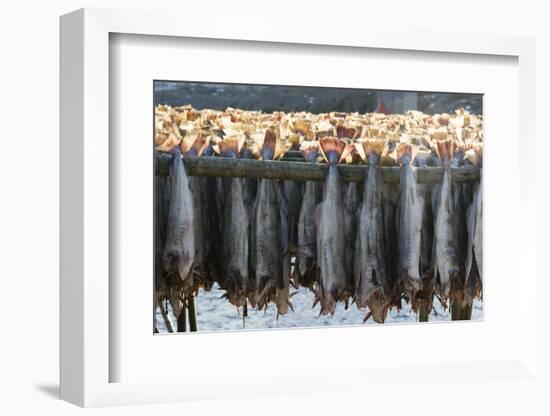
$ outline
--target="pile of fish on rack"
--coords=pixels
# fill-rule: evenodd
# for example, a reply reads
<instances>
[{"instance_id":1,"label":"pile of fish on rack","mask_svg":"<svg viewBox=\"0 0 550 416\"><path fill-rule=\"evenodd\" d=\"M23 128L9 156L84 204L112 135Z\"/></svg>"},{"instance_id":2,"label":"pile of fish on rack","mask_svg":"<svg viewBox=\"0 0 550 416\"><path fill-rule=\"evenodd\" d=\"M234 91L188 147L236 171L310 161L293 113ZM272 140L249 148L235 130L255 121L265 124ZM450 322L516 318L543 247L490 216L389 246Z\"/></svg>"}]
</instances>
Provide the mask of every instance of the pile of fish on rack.
<instances>
[{"instance_id":1,"label":"pile of fish on rack","mask_svg":"<svg viewBox=\"0 0 550 416\"><path fill-rule=\"evenodd\" d=\"M169 299L177 316L186 297L197 292L200 287L209 290L216 282L225 292L224 297L246 315L247 307L262 309L273 302L281 316L293 309L291 288L306 287L313 291L323 314L333 314L339 302L346 308L353 302L377 322L383 323L389 309L410 301L415 312L424 307L430 313L435 295L445 307L454 304L467 305L482 294L482 181L453 183L451 169L465 165L482 165L482 117L460 109L454 114L427 115L417 111L390 115L371 113L266 113L228 108L224 111L196 110L190 106L174 107L160 105L155 108L155 150L173 153L169 177L155 176L156 289L158 298ZM188 176L181 156L276 160L292 149L301 151L306 162L329 164L325 182L225 177ZM337 164L365 164L364 182L343 182ZM435 184L417 183L416 168L444 166L442 182ZM400 166L400 183L385 183L381 171L386 166Z\"/></svg>"}]
</instances>

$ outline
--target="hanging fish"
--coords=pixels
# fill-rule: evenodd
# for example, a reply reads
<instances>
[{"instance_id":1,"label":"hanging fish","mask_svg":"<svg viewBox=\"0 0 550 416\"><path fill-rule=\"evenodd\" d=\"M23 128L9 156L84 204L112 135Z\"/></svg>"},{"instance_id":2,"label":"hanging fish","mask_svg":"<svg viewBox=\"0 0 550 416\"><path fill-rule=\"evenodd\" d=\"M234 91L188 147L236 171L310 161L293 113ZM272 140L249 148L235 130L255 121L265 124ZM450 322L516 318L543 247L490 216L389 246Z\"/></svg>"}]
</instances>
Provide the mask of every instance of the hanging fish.
<instances>
[{"instance_id":1,"label":"hanging fish","mask_svg":"<svg viewBox=\"0 0 550 416\"><path fill-rule=\"evenodd\" d=\"M252 244L252 258L251 267L254 271L255 277L255 293L251 300L252 306L263 309L274 295L275 289L284 289L284 282L282 270L283 244L281 236L281 198L279 185L277 180L261 178L259 182L258 191L256 199L251 240ZM261 149L261 155L264 160L270 160L274 159L277 137L273 130L267 129Z\"/></svg>"},{"instance_id":2,"label":"hanging fish","mask_svg":"<svg viewBox=\"0 0 550 416\"><path fill-rule=\"evenodd\" d=\"M238 307L243 307L246 303L248 276L248 218L243 199L242 178L223 178L223 206L222 229L222 243L221 247L222 259L222 275L220 279L220 284L226 291L225 295L230 303ZM232 158L237 158L242 145L237 137L231 136L223 139L219 144L220 153L223 157Z\"/></svg>"},{"instance_id":3,"label":"hanging fish","mask_svg":"<svg viewBox=\"0 0 550 416\"><path fill-rule=\"evenodd\" d=\"M398 231L398 244L399 260L398 269L399 287L409 300L416 313L419 305L415 296L422 286L420 271L421 234L424 204L423 195L418 191L416 169L412 166L415 157L416 149L413 145L399 145L398 150L398 159L401 165L400 182L400 197Z\"/></svg>"},{"instance_id":4,"label":"hanging fish","mask_svg":"<svg viewBox=\"0 0 550 416\"><path fill-rule=\"evenodd\" d=\"M195 245L193 199L186 170L178 147L175 147L172 151L171 171L168 180L169 197L168 214L166 220L166 241L163 254L164 271L170 286L179 286L183 294L187 295L193 288L193 277L191 272L195 259Z\"/></svg>"},{"instance_id":5,"label":"hanging fish","mask_svg":"<svg viewBox=\"0 0 550 416\"><path fill-rule=\"evenodd\" d=\"M384 283L384 288L386 292L392 299L392 303L399 307L401 294L398 283L398 259L399 255L398 248L398 219L400 195L400 187L399 183L388 183L384 182L382 186L383 214L385 243L384 247L386 270L386 279ZM397 142L391 139L383 151L379 161L379 166L397 166Z\"/></svg>"},{"instance_id":6,"label":"hanging fish","mask_svg":"<svg viewBox=\"0 0 550 416\"><path fill-rule=\"evenodd\" d=\"M209 290L215 282L209 277L207 272L208 268L207 261L210 244L210 222L207 216L206 206L207 200L207 178L200 176L191 176L189 179L189 187L192 193L194 220L195 255L194 276L198 278L195 287L200 285ZM209 144L210 136L198 136L185 155L187 157L200 157Z\"/></svg>"},{"instance_id":7,"label":"hanging fish","mask_svg":"<svg viewBox=\"0 0 550 416\"><path fill-rule=\"evenodd\" d=\"M466 279L465 288L466 296L469 303L473 302L473 298L481 296L483 277L482 245L483 203L483 185L482 178L480 175L480 180L474 185L472 202L467 211L468 242L465 272ZM473 148L477 156L475 165L482 166L482 149L480 146Z\"/></svg>"},{"instance_id":8,"label":"hanging fish","mask_svg":"<svg viewBox=\"0 0 550 416\"><path fill-rule=\"evenodd\" d=\"M453 203L452 180L450 166L454 153L455 145L453 141L449 139L436 142L438 154L444 166L444 175L440 186L435 221L434 232L435 236L434 245L434 274L438 286L437 290L440 298L444 306L447 306L452 281L458 281L460 278L460 267L458 259L458 251L455 228L453 223L454 207Z\"/></svg>"},{"instance_id":9,"label":"hanging fish","mask_svg":"<svg viewBox=\"0 0 550 416\"><path fill-rule=\"evenodd\" d=\"M306 181L298 223L298 245L295 270L295 284L311 288L316 281L317 260L316 255L316 237L315 208L321 199L322 188L320 183L316 181ZM303 145L302 152L306 162L315 163L318 153L318 143L312 141Z\"/></svg>"},{"instance_id":10,"label":"hanging fish","mask_svg":"<svg viewBox=\"0 0 550 416\"><path fill-rule=\"evenodd\" d=\"M383 207L383 182L379 164L380 157L385 146L384 140L366 139L363 143L364 153L369 165L365 172L363 200L359 216L355 255L355 302L358 308L369 307L369 313L365 320L371 315L376 322L383 323L385 319L390 301L386 291L387 283L385 251L385 241Z\"/></svg>"},{"instance_id":11,"label":"hanging fish","mask_svg":"<svg viewBox=\"0 0 550 416\"><path fill-rule=\"evenodd\" d=\"M344 211L342 190L343 186L342 180L339 174L337 165L345 156L346 144L343 140L332 137L322 137L319 142L323 155L329 165L325 186L323 200L317 208L319 213L317 240L317 255L320 272L320 288L318 296L321 307L321 314L334 314L336 307L336 302L349 300L350 294L347 285L345 267L345 254Z\"/></svg>"}]
</instances>

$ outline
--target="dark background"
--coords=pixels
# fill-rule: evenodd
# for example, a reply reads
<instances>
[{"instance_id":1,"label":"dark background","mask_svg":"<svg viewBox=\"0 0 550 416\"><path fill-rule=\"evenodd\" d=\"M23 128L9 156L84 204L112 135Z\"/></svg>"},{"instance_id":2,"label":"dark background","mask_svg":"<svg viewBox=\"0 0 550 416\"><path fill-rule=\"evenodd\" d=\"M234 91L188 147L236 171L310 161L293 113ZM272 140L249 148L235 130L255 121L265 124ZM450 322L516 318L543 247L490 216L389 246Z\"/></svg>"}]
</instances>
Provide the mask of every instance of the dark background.
<instances>
[{"instance_id":1,"label":"dark background","mask_svg":"<svg viewBox=\"0 0 550 416\"><path fill-rule=\"evenodd\" d=\"M393 113L402 113L408 110L419 110L428 114L441 113L451 113L462 106L471 113L482 114L482 94L417 92L316 87L239 84L154 81L154 96L155 104L166 104L174 106L190 104L197 109L207 108L221 110L231 107L247 110L260 110L264 112L283 111L308 111L314 113L321 113L333 111L369 113L375 110L379 99Z\"/></svg>"}]
</instances>

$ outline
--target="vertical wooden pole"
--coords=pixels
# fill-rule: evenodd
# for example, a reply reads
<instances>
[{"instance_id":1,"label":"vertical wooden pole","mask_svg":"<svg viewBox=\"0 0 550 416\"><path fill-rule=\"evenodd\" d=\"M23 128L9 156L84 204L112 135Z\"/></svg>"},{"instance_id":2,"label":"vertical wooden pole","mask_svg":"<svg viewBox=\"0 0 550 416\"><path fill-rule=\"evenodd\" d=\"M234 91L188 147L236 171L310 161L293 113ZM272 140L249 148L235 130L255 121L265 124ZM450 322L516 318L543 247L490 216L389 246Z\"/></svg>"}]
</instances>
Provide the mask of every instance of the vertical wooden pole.
<instances>
[{"instance_id":1,"label":"vertical wooden pole","mask_svg":"<svg viewBox=\"0 0 550 416\"><path fill-rule=\"evenodd\" d=\"M462 309L460 303L458 302L452 302L451 305L451 318L453 321L457 320L461 320L462 313Z\"/></svg>"},{"instance_id":2,"label":"vertical wooden pole","mask_svg":"<svg viewBox=\"0 0 550 416\"><path fill-rule=\"evenodd\" d=\"M170 333L174 332L171 322L169 318L165 306L164 308L164 304L161 300L161 302L159 302L159 307L161 311L161 313L163 317L164 322L168 332Z\"/></svg>"},{"instance_id":3,"label":"vertical wooden pole","mask_svg":"<svg viewBox=\"0 0 550 416\"><path fill-rule=\"evenodd\" d=\"M182 309L177 321L177 332L187 332L187 323L186 314L187 314L185 302L182 302Z\"/></svg>"},{"instance_id":4,"label":"vertical wooden pole","mask_svg":"<svg viewBox=\"0 0 550 416\"><path fill-rule=\"evenodd\" d=\"M470 303L463 306L462 309L461 319L464 320L471 320L472 314L473 305L474 304Z\"/></svg>"},{"instance_id":5,"label":"vertical wooden pole","mask_svg":"<svg viewBox=\"0 0 550 416\"><path fill-rule=\"evenodd\" d=\"M428 319L431 310L431 306L432 302L425 298L424 297L421 301L419 311L419 321L422 322L428 322L429 318Z\"/></svg>"},{"instance_id":6,"label":"vertical wooden pole","mask_svg":"<svg viewBox=\"0 0 550 416\"><path fill-rule=\"evenodd\" d=\"M188 305L189 321L190 331L192 332L196 332L197 330L196 312L195 305L194 296L190 295L188 299Z\"/></svg>"}]
</instances>

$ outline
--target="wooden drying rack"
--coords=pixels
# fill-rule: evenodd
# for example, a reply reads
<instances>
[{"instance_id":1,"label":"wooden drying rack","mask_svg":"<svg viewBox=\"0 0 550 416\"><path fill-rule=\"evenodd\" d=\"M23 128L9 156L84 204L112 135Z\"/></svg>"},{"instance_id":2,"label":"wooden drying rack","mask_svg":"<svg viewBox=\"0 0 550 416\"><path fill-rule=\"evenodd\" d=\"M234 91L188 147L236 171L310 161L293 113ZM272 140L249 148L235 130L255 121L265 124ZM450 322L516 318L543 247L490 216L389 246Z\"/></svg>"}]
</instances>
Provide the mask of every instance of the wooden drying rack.
<instances>
[{"instance_id":1,"label":"wooden drying rack","mask_svg":"<svg viewBox=\"0 0 550 416\"><path fill-rule=\"evenodd\" d=\"M248 159L237 159L218 157L184 157L185 165L189 176L232 177L263 178L303 181L325 181L328 164L305 162L299 151L288 151L281 160L271 161ZM481 168L475 166L464 166L456 168L451 168L453 182L470 182L479 180ZM444 171L444 167L422 167L416 168L418 183L436 183L441 182ZM364 180L365 172L367 165L343 165L338 165L339 173L345 181L353 181L360 182ZM162 176L168 176L172 155L155 151L155 175ZM393 167L381 167L382 176L385 183L400 183L400 166Z\"/></svg>"}]
</instances>

